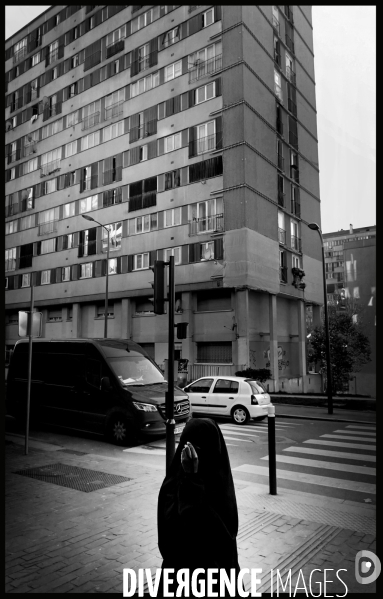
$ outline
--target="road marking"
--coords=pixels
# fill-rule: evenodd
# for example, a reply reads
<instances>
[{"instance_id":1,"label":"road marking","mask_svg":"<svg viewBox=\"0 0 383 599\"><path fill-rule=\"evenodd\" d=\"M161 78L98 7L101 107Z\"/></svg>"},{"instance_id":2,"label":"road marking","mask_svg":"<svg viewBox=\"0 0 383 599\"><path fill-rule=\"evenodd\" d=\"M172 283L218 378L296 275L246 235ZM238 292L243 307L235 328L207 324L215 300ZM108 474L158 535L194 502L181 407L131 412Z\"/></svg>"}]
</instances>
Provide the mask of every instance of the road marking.
<instances>
[{"instance_id":1,"label":"road marking","mask_svg":"<svg viewBox=\"0 0 383 599\"><path fill-rule=\"evenodd\" d=\"M342 489L359 492L375 494L376 492L376 488L374 484L366 483L316 475L277 469L277 478L291 480L303 483ZM269 476L269 468L247 464L242 465L231 469L236 472L243 472L252 474L256 474L264 476Z\"/></svg>"},{"instance_id":2,"label":"road marking","mask_svg":"<svg viewBox=\"0 0 383 599\"><path fill-rule=\"evenodd\" d=\"M249 431L249 434L251 434L250 431L264 434L268 434L268 430L261 430L258 428L254 427L250 428L251 427L247 428L241 426L239 430ZM221 430L230 430L230 431L234 430L237 432L239 428L239 426L233 425L224 425L220 426ZM280 430L282 433L285 429L279 429L276 426L276 430Z\"/></svg>"},{"instance_id":3,"label":"road marking","mask_svg":"<svg viewBox=\"0 0 383 599\"><path fill-rule=\"evenodd\" d=\"M241 436L247 436L258 437L258 435L248 432L241 432L234 428L233 426L233 429L226 428L222 430L221 428L223 435L226 431L230 434L237 434Z\"/></svg>"},{"instance_id":4,"label":"road marking","mask_svg":"<svg viewBox=\"0 0 383 599\"><path fill-rule=\"evenodd\" d=\"M224 435L223 434L225 441L226 439L230 440L234 440L244 442L248 442L253 443L253 441L245 439L239 438L231 437Z\"/></svg>"},{"instance_id":5,"label":"road marking","mask_svg":"<svg viewBox=\"0 0 383 599\"><path fill-rule=\"evenodd\" d=\"M321 438L325 437L326 438L341 439L346 441L350 440L351 441L360 441L364 442L375 443L376 440L374 439L367 438L355 436L349 436L345 437L341 435L329 434L324 434L320 436Z\"/></svg>"},{"instance_id":6,"label":"road marking","mask_svg":"<svg viewBox=\"0 0 383 599\"><path fill-rule=\"evenodd\" d=\"M376 462L376 456L361 454L332 450L327 450L316 448L311 448L295 446L288 447L282 450L283 451L295 452L300 453L318 455L337 458L342 458L356 460L371 462Z\"/></svg>"},{"instance_id":7,"label":"road marking","mask_svg":"<svg viewBox=\"0 0 383 599\"><path fill-rule=\"evenodd\" d=\"M238 447L238 445L229 443L226 443L227 446L233 446Z\"/></svg>"},{"instance_id":8,"label":"road marking","mask_svg":"<svg viewBox=\"0 0 383 599\"><path fill-rule=\"evenodd\" d=\"M280 462L297 465L314 467L356 473L374 476L376 475L376 469L364 466L356 465L351 465L342 463L328 462L320 460L302 458L277 454L276 458L278 463ZM269 460L269 455L261 458L263 460Z\"/></svg>"},{"instance_id":9,"label":"road marking","mask_svg":"<svg viewBox=\"0 0 383 599\"><path fill-rule=\"evenodd\" d=\"M376 430L376 426L368 426L352 425L348 425L344 428L358 429L365 430L371 430L375 431Z\"/></svg>"},{"instance_id":10,"label":"road marking","mask_svg":"<svg viewBox=\"0 0 383 599\"><path fill-rule=\"evenodd\" d=\"M349 435L351 434L364 435L369 436L376 437L376 433L360 431L353 431L339 430L335 430L334 433L341 433Z\"/></svg>"},{"instance_id":11,"label":"road marking","mask_svg":"<svg viewBox=\"0 0 383 599\"><path fill-rule=\"evenodd\" d=\"M133 447L121 451L124 451L122 452L137 453L149 455L158 455L165 456L166 454L166 450L158 449L150 449L143 447Z\"/></svg>"},{"instance_id":12,"label":"road marking","mask_svg":"<svg viewBox=\"0 0 383 599\"><path fill-rule=\"evenodd\" d=\"M343 447L353 449L355 449L376 450L376 446L374 445L368 446L370 445L366 445L351 443L345 443L339 442L316 439L314 440L308 440L303 442L303 443L307 443L321 445L332 446Z\"/></svg>"}]
</instances>

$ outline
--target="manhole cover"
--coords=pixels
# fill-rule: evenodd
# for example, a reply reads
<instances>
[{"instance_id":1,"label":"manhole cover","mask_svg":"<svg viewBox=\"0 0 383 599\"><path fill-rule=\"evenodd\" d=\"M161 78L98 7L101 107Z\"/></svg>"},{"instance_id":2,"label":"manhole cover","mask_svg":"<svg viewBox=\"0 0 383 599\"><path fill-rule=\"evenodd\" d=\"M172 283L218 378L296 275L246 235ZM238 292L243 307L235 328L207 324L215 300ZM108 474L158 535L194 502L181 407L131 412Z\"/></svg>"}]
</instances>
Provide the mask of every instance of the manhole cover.
<instances>
[{"instance_id":1,"label":"manhole cover","mask_svg":"<svg viewBox=\"0 0 383 599\"><path fill-rule=\"evenodd\" d=\"M66 453L80 456L87 455L87 453L85 452L69 449L61 449L60 452L62 452Z\"/></svg>"},{"instance_id":2,"label":"manhole cover","mask_svg":"<svg viewBox=\"0 0 383 599\"><path fill-rule=\"evenodd\" d=\"M33 478L45 482L49 482L61 486L78 490L84 492L90 492L112 486L132 480L131 478L102 472L64 464L57 463L36 468L27 469L14 472L16 474Z\"/></svg>"}]
</instances>

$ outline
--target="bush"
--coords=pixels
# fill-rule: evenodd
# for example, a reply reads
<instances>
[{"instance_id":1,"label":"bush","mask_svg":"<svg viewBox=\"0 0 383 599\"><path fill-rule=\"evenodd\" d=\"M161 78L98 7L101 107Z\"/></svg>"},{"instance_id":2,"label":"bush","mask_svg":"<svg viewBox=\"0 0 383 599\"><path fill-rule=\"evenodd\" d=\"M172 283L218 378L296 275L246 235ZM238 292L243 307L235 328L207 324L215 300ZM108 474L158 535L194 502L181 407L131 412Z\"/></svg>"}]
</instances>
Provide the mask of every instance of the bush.
<instances>
[{"instance_id":1,"label":"bush","mask_svg":"<svg viewBox=\"0 0 383 599\"><path fill-rule=\"evenodd\" d=\"M237 376L245 377L250 378L257 380L262 383L271 378L271 373L270 369L264 368L260 369L248 368L242 371L238 371L234 374Z\"/></svg>"}]
</instances>

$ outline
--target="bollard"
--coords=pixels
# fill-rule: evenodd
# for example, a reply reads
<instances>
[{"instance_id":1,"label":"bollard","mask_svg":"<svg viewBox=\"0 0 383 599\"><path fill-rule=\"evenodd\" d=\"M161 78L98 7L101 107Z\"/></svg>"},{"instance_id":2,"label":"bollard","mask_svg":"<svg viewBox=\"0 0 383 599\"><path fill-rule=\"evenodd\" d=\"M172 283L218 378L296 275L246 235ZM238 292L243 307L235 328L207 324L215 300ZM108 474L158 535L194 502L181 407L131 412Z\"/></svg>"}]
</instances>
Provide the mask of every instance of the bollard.
<instances>
[{"instance_id":1,"label":"bollard","mask_svg":"<svg viewBox=\"0 0 383 599\"><path fill-rule=\"evenodd\" d=\"M275 407L271 404L268 408L268 438L269 460L269 487L271 495L277 495L276 467L276 450L275 427Z\"/></svg>"}]
</instances>

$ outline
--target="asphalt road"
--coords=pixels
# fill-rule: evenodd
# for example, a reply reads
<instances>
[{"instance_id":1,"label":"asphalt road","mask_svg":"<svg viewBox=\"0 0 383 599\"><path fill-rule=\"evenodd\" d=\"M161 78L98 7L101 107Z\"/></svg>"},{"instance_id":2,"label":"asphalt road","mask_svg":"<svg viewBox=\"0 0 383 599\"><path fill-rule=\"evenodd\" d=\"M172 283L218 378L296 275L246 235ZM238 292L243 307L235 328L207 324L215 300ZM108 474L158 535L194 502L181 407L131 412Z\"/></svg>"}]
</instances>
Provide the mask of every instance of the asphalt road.
<instances>
[{"instance_id":1,"label":"asphalt road","mask_svg":"<svg viewBox=\"0 0 383 599\"><path fill-rule=\"evenodd\" d=\"M352 424L309 420L276 418L277 488L280 492L290 490L321 496L372 504L376 504L375 477L375 426L371 424ZM30 439L35 442L42 442L89 454L112 457L130 463L143 464L165 471L165 438L124 448L112 445L98 435L43 426L30 430ZM226 419L216 419L224 435L228 448L234 479L237 485L243 483L269 486L268 462L268 421L250 422L244 426L236 425ZM17 436L18 442L22 442L23 431L6 417L6 431Z\"/></svg>"}]
</instances>

